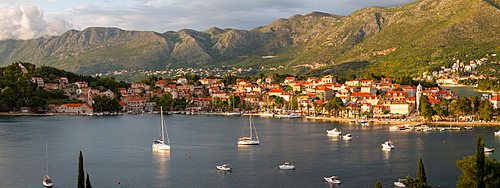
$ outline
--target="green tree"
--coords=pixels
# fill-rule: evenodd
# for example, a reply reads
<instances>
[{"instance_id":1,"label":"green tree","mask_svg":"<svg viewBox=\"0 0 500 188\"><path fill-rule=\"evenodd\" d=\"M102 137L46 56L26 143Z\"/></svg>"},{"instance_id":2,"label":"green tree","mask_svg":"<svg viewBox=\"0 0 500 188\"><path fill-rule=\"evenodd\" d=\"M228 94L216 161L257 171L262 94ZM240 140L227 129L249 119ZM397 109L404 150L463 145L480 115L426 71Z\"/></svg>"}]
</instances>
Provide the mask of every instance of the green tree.
<instances>
[{"instance_id":1,"label":"green tree","mask_svg":"<svg viewBox=\"0 0 500 188\"><path fill-rule=\"evenodd\" d=\"M92 188L91 182L90 181L89 174L87 173L85 185L85 188Z\"/></svg>"},{"instance_id":2,"label":"green tree","mask_svg":"<svg viewBox=\"0 0 500 188\"><path fill-rule=\"evenodd\" d=\"M484 150L484 143L482 138L478 135L476 139L476 151L474 156L467 156L463 159L457 161L457 167L462 171L462 175L459 178L457 182L457 187L462 188L466 188L473 187L477 188L492 187L500 187L500 163L493 159L489 159L485 157Z\"/></svg>"},{"instance_id":3,"label":"green tree","mask_svg":"<svg viewBox=\"0 0 500 188\"><path fill-rule=\"evenodd\" d=\"M280 108L284 106L284 102L285 102L284 98L280 97L275 97L274 99L274 103L278 106L276 107L280 107Z\"/></svg>"},{"instance_id":4,"label":"green tree","mask_svg":"<svg viewBox=\"0 0 500 188\"><path fill-rule=\"evenodd\" d=\"M479 111L478 109L477 114L481 120L485 120L488 121L492 120L494 112L493 105L488 101L482 101L480 102Z\"/></svg>"},{"instance_id":5,"label":"green tree","mask_svg":"<svg viewBox=\"0 0 500 188\"><path fill-rule=\"evenodd\" d=\"M375 188L382 188L382 183L379 181L377 181L375 185Z\"/></svg>"},{"instance_id":6,"label":"green tree","mask_svg":"<svg viewBox=\"0 0 500 188\"><path fill-rule=\"evenodd\" d=\"M122 109L117 98L111 98L103 96L104 97L98 96L97 96L93 98L94 104L93 103L94 111L97 112L117 112L121 110Z\"/></svg>"},{"instance_id":7,"label":"green tree","mask_svg":"<svg viewBox=\"0 0 500 188\"><path fill-rule=\"evenodd\" d=\"M429 101L428 97L424 95L424 96L421 97L419 103L419 110L420 116L424 117L426 120L430 120L432 116L433 114L434 116L434 111Z\"/></svg>"},{"instance_id":8,"label":"green tree","mask_svg":"<svg viewBox=\"0 0 500 188\"><path fill-rule=\"evenodd\" d=\"M421 158L419 160L417 171L417 180L425 184L427 184L427 180L425 171L423 162Z\"/></svg>"},{"instance_id":9,"label":"green tree","mask_svg":"<svg viewBox=\"0 0 500 188\"><path fill-rule=\"evenodd\" d=\"M80 151L78 159L78 173L77 184L77 188L85 188L85 177L83 163L83 158L82 151Z\"/></svg>"},{"instance_id":10,"label":"green tree","mask_svg":"<svg viewBox=\"0 0 500 188\"><path fill-rule=\"evenodd\" d=\"M337 116L341 109L345 107L345 105L342 100L342 99L338 97L333 97L335 98L330 99L325 106L325 108L331 115L335 115Z\"/></svg>"},{"instance_id":11,"label":"green tree","mask_svg":"<svg viewBox=\"0 0 500 188\"><path fill-rule=\"evenodd\" d=\"M454 116L462 116L470 114L472 109L471 108L471 103L468 98L467 98L464 97L453 100L450 104L450 109Z\"/></svg>"},{"instance_id":12,"label":"green tree","mask_svg":"<svg viewBox=\"0 0 500 188\"><path fill-rule=\"evenodd\" d=\"M404 181L404 184L407 186L405 187L414 188L429 188L432 186L427 185L427 178L426 178L424 166L421 158L420 157L419 162L417 168L417 177L415 178L409 176L408 175Z\"/></svg>"}]
</instances>

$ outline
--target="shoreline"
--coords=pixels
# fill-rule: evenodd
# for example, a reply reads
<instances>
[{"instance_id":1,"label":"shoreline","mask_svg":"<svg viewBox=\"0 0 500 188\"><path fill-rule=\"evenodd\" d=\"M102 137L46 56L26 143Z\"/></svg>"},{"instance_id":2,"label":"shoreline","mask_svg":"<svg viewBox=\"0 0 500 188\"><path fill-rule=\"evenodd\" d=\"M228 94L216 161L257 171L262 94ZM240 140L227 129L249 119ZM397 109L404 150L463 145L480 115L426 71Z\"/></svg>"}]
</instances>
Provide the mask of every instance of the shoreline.
<instances>
[{"instance_id":1,"label":"shoreline","mask_svg":"<svg viewBox=\"0 0 500 188\"><path fill-rule=\"evenodd\" d=\"M347 123L359 123L359 121L365 121L371 124L385 126L399 125L406 124L416 125L421 124L425 124L438 127L449 126L457 126L461 127L470 126L500 126L500 122L458 122L438 121L434 122L412 121L398 121L389 119L357 118L342 118L338 117L316 116L302 116L299 118L293 118L296 119L316 120L325 121ZM20 113L0 112L0 117L5 116L16 116L14 117L27 116L39 117L50 116L93 116L86 114L66 114L54 113L40 114L24 113ZM263 118L267 118L288 119L288 117L283 117L280 115L276 115L270 116L267 114L255 113L257 114L249 114L227 115L224 113L217 113L203 112L205 113L194 114L192 115L219 116L245 116L252 115ZM126 115L134 115L132 114L123 114ZM189 115L188 113L183 115Z\"/></svg>"}]
</instances>

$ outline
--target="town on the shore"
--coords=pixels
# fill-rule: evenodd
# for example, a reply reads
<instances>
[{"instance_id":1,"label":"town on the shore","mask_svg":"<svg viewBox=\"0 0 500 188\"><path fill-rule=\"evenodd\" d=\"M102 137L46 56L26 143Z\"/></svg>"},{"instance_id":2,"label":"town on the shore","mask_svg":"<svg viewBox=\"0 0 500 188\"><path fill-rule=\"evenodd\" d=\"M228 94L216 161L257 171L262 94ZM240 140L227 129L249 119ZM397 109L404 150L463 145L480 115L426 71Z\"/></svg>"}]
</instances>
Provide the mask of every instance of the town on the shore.
<instances>
[{"instance_id":1,"label":"town on the shore","mask_svg":"<svg viewBox=\"0 0 500 188\"><path fill-rule=\"evenodd\" d=\"M254 77L239 77L229 74L223 77L209 77L201 78L196 75L187 75L169 79L153 76L140 82L133 82L124 87L120 87L116 92L103 88L92 88L87 81L77 81L69 84L67 77L58 77L56 82L46 82L42 77L36 76L31 77L31 82L41 89L52 91L61 89L68 98L81 102L60 104L49 104L47 112L53 114L99 115L110 114L132 114L151 113L162 106L167 110L191 114L206 113L210 114L231 115L246 113L251 113L264 116L295 117L319 117L393 119L408 121L465 121L469 122L482 121L498 121L497 117L500 105L500 94L496 93L485 94L481 97L459 97L452 90L442 89L434 82L429 82L430 79L414 78L407 80L381 76L376 79L365 79L361 78L339 81L334 75L325 75L318 77L307 77L275 74L271 75L261 75ZM116 110L107 110L101 107L96 108L95 103L96 98L118 99L119 108L110 108ZM461 67L471 71L472 64L466 66L458 64L457 69ZM443 80L442 75L450 70L444 68L443 72L438 73L439 80ZM20 112L29 113L29 109L23 108Z\"/></svg>"}]
</instances>

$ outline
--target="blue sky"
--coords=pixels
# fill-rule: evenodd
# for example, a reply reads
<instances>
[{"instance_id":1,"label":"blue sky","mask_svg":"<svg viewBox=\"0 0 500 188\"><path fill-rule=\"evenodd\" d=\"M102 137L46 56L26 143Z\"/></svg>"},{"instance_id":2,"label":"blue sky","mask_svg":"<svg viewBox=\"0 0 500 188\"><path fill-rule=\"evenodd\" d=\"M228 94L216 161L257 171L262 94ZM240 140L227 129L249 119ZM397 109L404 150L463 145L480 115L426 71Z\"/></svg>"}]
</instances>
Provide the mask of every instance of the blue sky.
<instances>
[{"instance_id":1,"label":"blue sky","mask_svg":"<svg viewBox=\"0 0 500 188\"><path fill-rule=\"evenodd\" d=\"M130 30L150 30L161 32L186 28L198 30L203 30L213 26L224 28L250 29L267 24L279 18L286 18L296 14L304 14L314 11L318 11L341 15L347 15L356 10L370 6L395 6L404 4L415 0L105 0L101 1L95 0L7 0L0 0L0 40L10 38L19 38L23 39L39 37L45 35L57 35L71 28L80 30L92 26L117 27Z\"/></svg>"}]
</instances>

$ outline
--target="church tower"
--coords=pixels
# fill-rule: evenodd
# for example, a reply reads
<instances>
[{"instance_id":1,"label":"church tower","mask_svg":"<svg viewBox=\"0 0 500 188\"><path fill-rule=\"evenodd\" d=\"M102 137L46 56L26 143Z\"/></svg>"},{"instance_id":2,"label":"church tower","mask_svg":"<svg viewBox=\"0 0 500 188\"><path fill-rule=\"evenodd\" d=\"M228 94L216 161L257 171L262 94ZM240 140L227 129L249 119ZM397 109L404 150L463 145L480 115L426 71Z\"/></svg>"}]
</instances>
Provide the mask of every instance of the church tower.
<instances>
[{"instance_id":1,"label":"church tower","mask_svg":"<svg viewBox=\"0 0 500 188\"><path fill-rule=\"evenodd\" d=\"M419 113L419 108L420 98L422 94L423 87L419 84L417 87L416 98L416 109L418 115Z\"/></svg>"}]
</instances>

